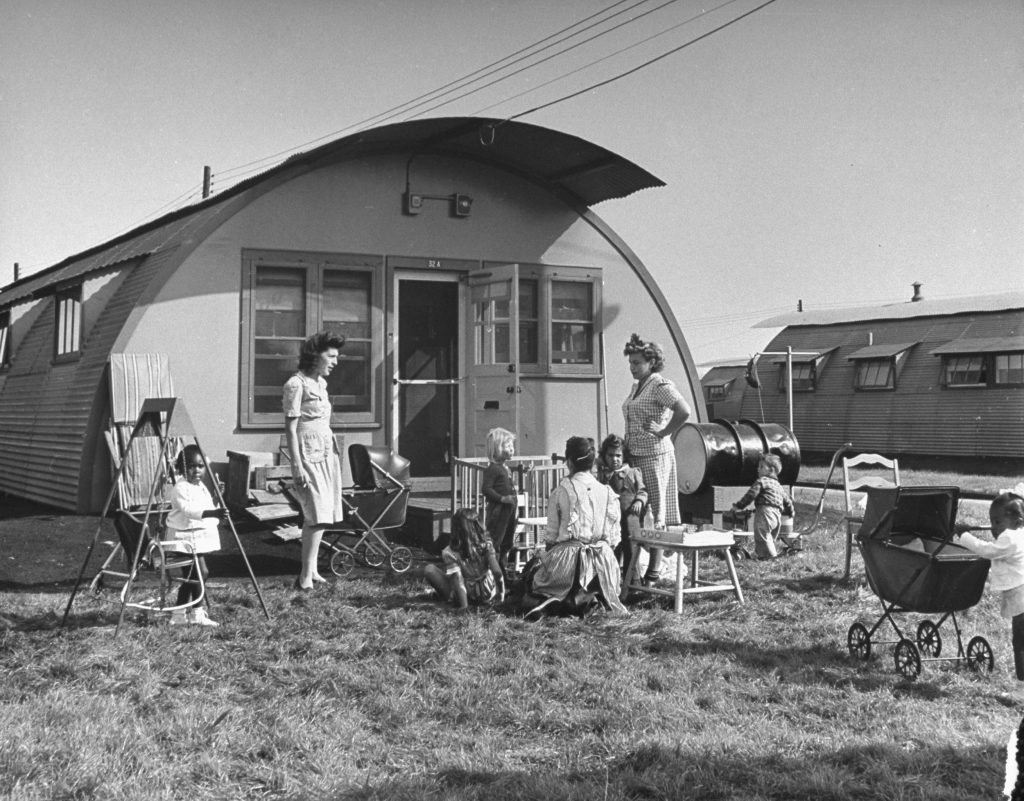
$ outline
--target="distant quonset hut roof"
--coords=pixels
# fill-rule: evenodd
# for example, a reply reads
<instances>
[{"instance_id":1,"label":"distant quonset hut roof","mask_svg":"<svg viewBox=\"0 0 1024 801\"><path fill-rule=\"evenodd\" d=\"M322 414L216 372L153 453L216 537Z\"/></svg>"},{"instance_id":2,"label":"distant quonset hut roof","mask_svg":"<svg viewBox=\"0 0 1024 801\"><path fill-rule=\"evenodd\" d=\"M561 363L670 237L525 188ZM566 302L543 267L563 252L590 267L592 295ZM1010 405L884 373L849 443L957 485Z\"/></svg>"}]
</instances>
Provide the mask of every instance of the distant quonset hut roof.
<instances>
[{"instance_id":1,"label":"distant quonset hut roof","mask_svg":"<svg viewBox=\"0 0 1024 801\"><path fill-rule=\"evenodd\" d=\"M992 312L1020 309L1024 309L1024 291L934 300L926 298L912 302L904 302L874 307L856 307L825 310L809 310L802 312L793 312L769 318L755 324L754 328L772 328L833 325L878 320L906 319L920 317Z\"/></svg>"},{"instance_id":2,"label":"distant quonset hut roof","mask_svg":"<svg viewBox=\"0 0 1024 801\"><path fill-rule=\"evenodd\" d=\"M544 186L567 199L588 207L606 200L626 197L643 189L664 186L664 182L633 163L584 139L535 125L492 118L458 117L417 120L378 127L353 134L291 157L267 171L243 181L199 203L171 213L0 289L0 308L44 294L62 282L107 269L120 263L179 245L182 240L224 212L226 201L283 172L307 165L344 161L368 156L398 152L470 159L508 171Z\"/></svg>"}]
</instances>

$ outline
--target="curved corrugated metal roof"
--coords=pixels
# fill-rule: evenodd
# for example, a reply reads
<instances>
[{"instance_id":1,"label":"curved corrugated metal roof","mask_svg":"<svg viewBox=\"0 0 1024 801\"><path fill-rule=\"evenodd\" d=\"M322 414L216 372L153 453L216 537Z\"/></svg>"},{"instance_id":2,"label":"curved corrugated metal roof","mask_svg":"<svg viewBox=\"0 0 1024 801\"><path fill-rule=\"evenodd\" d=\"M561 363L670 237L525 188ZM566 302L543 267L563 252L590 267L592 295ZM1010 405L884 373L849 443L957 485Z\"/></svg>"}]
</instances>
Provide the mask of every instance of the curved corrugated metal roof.
<instances>
[{"instance_id":1,"label":"curved corrugated metal roof","mask_svg":"<svg viewBox=\"0 0 1024 801\"><path fill-rule=\"evenodd\" d=\"M826 310L809 310L802 312L792 312L766 319L755 324L753 328L777 328L795 326L828 325L875 320L904 319L918 317L993 312L1024 308L1024 292L1016 291L995 294L931 300L927 298L914 302L905 302L873 307L857 307Z\"/></svg>"},{"instance_id":2,"label":"curved corrugated metal roof","mask_svg":"<svg viewBox=\"0 0 1024 801\"><path fill-rule=\"evenodd\" d=\"M175 244L219 213L226 200L287 170L379 154L403 152L420 155L436 155L475 160L522 176L587 207L606 200L625 197L643 189L664 186L664 182L626 159L581 138L531 124L492 118L457 117L418 120L391 124L353 134L289 158L269 170L237 184L200 203L165 215L103 244L73 256L45 270L26 277L0 290L0 308L46 292L54 285Z\"/></svg>"}]
</instances>

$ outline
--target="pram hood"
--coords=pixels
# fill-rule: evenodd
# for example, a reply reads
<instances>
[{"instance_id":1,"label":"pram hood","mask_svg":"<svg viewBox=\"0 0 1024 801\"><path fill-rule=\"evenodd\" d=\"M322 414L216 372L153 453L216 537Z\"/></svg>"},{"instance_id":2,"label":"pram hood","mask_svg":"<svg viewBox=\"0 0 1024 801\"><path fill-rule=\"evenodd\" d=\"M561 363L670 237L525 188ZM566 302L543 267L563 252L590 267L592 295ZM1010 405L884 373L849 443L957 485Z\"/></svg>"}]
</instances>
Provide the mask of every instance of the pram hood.
<instances>
[{"instance_id":1,"label":"pram hood","mask_svg":"<svg viewBox=\"0 0 1024 801\"><path fill-rule=\"evenodd\" d=\"M857 534L857 539L880 541L891 539L895 535L905 535L945 543L949 541L953 535L958 506L959 488L954 486L942 487L920 487L905 486L892 488L868 488L866 509L861 527Z\"/></svg>"},{"instance_id":2,"label":"pram hood","mask_svg":"<svg viewBox=\"0 0 1024 801\"><path fill-rule=\"evenodd\" d=\"M368 446L360 444L354 444L348 447L349 460L355 489L365 489L394 490L397 486L410 487L411 462L385 446Z\"/></svg>"}]
</instances>

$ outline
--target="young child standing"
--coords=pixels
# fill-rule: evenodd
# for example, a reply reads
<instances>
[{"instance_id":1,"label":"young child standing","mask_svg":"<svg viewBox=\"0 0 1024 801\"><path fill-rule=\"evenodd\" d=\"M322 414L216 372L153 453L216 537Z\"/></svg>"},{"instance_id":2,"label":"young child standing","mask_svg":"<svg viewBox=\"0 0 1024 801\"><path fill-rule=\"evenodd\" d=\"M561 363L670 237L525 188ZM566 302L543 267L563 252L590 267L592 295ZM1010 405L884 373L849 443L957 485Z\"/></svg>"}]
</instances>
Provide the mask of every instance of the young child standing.
<instances>
[{"instance_id":1,"label":"young child standing","mask_svg":"<svg viewBox=\"0 0 1024 801\"><path fill-rule=\"evenodd\" d=\"M504 575L498 563L492 543L487 538L475 511L471 509L461 509L452 517L452 531L450 541L442 550L443 572L437 565L427 564L422 571L422 575L441 597L456 605L461 610L468 609L470 604L503 603L505 596Z\"/></svg>"},{"instance_id":2,"label":"young child standing","mask_svg":"<svg viewBox=\"0 0 1024 801\"><path fill-rule=\"evenodd\" d=\"M626 464L624 460L624 441L619 435L611 434L602 442L598 463L597 477L600 482L609 486L618 495L621 511L620 525L621 539L615 550L621 566L623 578L628 578L632 554L632 539L640 534L648 498L641 471Z\"/></svg>"},{"instance_id":3,"label":"young child standing","mask_svg":"<svg viewBox=\"0 0 1024 801\"><path fill-rule=\"evenodd\" d=\"M215 508L211 494L202 481L206 466L201 449L196 445L188 445L180 452L175 466L180 477L166 495L171 508L167 516L164 540L165 549L200 554L219 550L221 546L217 518L202 516ZM183 582L179 587L177 605L189 608L172 612L171 625L193 624L216 627L218 623L209 618L205 610L197 602L201 594L193 566L183 572ZM203 556L197 560L204 582L209 573ZM187 543L187 547L175 548L175 542Z\"/></svg>"},{"instance_id":4,"label":"young child standing","mask_svg":"<svg viewBox=\"0 0 1024 801\"><path fill-rule=\"evenodd\" d=\"M782 467L780 457L774 453L762 456L758 464L758 478L738 501L731 506L734 511L739 511L753 501L755 508L754 527L755 557L759 559L771 559L778 556L778 548L775 540L781 537L782 517L793 517L794 511L791 499L778 480ZM786 539L781 539L784 545L789 546L790 542Z\"/></svg>"},{"instance_id":5,"label":"young child standing","mask_svg":"<svg viewBox=\"0 0 1024 801\"><path fill-rule=\"evenodd\" d=\"M959 538L960 544L972 551L992 561L989 578L992 589L1001 592L1001 617L1011 620L1012 642L1016 675L1018 680L1024 681L1024 498L1014 492L1002 491L990 504L989 515L994 542L983 540L969 533L962 533Z\"/></svg>"},{"instance_id":6,"label":"young child standing","mask_svg":"<svg viewBox=\"0 0 1024 801\"><path fill-rule=\"evenodd\" d=\"M507 463L515 453L515 433L499 427L489 430L487 438L487 454L490 461L482 476L481 490L486 500L486 527L502 570L506 570L508 554L512 547L517 520L517 493L511 470Z\"/></svg>"}]
</instances>

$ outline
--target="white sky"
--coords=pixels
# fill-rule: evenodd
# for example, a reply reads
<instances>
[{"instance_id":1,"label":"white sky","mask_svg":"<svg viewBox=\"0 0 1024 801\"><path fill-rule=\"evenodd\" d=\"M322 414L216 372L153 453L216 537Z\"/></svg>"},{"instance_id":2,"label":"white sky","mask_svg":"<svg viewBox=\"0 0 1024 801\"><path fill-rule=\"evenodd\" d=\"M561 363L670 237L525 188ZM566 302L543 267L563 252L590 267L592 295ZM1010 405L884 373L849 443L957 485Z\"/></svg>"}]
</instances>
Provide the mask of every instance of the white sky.
<instances>
[{"instance_id":1,"label":"white sky","mask_svg":"<svg viewBox=\"0 0 1024 801\"><path fill-rule=\"evenodd\" d=\"M912 281L922 281L926 297L952 297L1021 288L1024 222L1024 2L1013 0L778 0L760 11L620 81L521 119L593 141L649 170L669 185L595 208L650 269L673 306L697 362L750 355L773 334L751 324L797 306L820 308L909 300ZM291 0L3 0L0 31L0 285L12 281L15 261L26 275L125 231L198 188L205 163L218 175L268 156L300 150L494 62L606 8L629 9L637 0ZM734 0L700 18L722 2L646 0L614 21L651 14L544 64L428 112L426 116L510 116L628 70L758 6L761 0ZM617 56L611 54L659 32L661 36Z\"/></svg>"}]
</instances>

